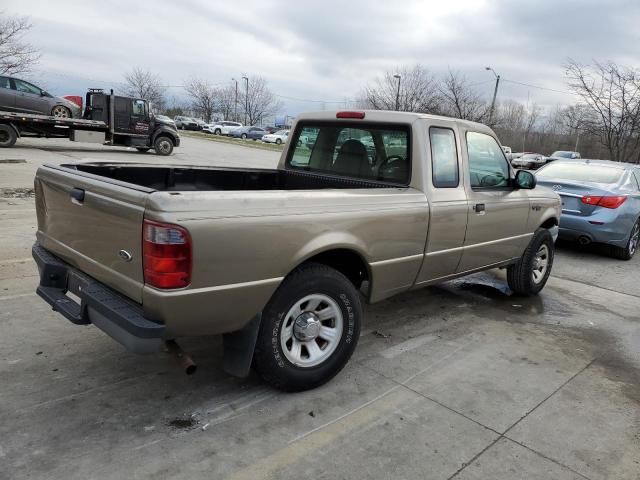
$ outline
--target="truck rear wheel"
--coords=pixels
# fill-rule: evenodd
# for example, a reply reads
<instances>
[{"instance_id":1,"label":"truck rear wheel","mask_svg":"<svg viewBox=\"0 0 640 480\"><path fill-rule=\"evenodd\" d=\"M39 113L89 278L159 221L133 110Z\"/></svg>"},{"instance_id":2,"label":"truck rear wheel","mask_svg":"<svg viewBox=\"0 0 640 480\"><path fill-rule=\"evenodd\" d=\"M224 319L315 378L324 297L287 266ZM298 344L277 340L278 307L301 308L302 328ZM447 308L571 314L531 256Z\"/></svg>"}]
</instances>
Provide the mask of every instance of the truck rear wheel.
<instances>
[{"instance_id":1,"label":"truck rear wheel","mask_svg":"<svg viewBox=\"0 0 640 480\"><path fill-rule=\"evenodd\" d=\"M358 292L352 283L341 273L324 265L310 263L299 268L284 280L264 310L254 356L254 367L265 381L284 391L301 391L317 387L329 381L345 366L355 349L359 337L362 309Z\"/></svg>"},{"instance_id":2,"label":"truck rear wheel","mask_svg":"<svg viewBox=\"0 0 640 480\"><path fill-rule=\"evenodd\" d=\"M15 130L11 126L4 124L0 124L0 148L5 148L12 147L16 143L17 139L17 134Z\"/></svg>"},{"instance_id":3,"label":"truck rear wheel","mask_svg":"<svg viewBox=\"0 0 640 480\"><path fill-rule=\"evenodd\" d=\"M509 287L517 294L528 296L535 295L543 289L548 279L552 268L554 256L554 244L552 235L547 229L539 228L535 233L526 249L519 261L515 264L508 267L507 272L507 279Z\"/></svg>"},{"instance_id":4,"label":"truck rear wheel","mask_svg":"<svg viewBox=\"0 0 640 480\"><path fill-rule=\"evenodd\" d=\"M174 146L172 139L165 135L160 135L162 136L157 137L154 143L154 147L156 154L163 156L167 156L171 154L173 150Z\"/></svg>"}]
</instances>

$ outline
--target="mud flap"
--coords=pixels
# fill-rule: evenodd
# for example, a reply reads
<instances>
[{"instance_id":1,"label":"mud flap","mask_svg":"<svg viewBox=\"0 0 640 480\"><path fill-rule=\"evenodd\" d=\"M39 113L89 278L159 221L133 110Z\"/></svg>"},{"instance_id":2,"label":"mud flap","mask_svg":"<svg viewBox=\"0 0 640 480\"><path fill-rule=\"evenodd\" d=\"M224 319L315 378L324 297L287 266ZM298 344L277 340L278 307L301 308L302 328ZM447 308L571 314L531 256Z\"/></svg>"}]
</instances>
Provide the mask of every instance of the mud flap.
<instances>
[{"instance_id":1,"label":"mud flap","mask_svg":"<svg viewBox=\"0 0 640 480\"><path fill-rule=\"evenodd\" d=\"M261 322L261 314L259 313L244 327L236 332L228 333L223 335L223 350L224 354L223 367L225 372L233 376L242 378L248 376L252 361L257 338Z\"/></svg>"}]
</instances>

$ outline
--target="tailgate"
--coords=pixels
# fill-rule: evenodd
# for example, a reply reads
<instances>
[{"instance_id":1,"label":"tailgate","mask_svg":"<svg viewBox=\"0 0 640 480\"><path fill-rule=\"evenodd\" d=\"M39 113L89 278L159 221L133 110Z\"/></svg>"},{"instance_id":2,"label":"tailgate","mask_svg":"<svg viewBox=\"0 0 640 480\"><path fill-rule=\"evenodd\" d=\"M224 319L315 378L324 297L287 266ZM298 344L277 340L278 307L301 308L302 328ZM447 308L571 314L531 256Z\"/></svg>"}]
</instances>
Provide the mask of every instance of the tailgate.
<instances>
[{"instance_id":1,"label":"tailgate","mask_svg":"<svg viewBox=\"0 0 640 480\"><path fill-rule=\"evenodd\" d=\"M143 272L142 261L142 227L146 198L152 190L106 179L62 167L43 166L36 173L35 185L38 226L37 238L41 245L73 266L138 303L142 303Z\"/></svg>"}]
</instances>

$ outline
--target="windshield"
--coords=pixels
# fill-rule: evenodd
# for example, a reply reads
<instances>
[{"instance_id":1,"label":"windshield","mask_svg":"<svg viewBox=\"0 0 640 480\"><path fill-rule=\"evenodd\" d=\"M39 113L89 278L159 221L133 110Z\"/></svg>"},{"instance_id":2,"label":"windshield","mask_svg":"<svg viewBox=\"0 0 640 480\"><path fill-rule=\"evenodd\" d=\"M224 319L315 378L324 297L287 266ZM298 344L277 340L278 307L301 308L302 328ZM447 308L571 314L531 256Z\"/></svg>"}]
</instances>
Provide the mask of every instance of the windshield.
<instances>
[{"instance_id":1,"label":"windshield","mask_svg":"<svg viewBox=\"0 0 640 480\"><path fill-rule=\"evenodd\" d=\"M377 124L334 122L320 123L305 123L298 124L292 145L297 145L287 158L287 168L321 172L335 175L405 184L409 182L410 173L409 142L409 127L402 125L381 126Z\"/></svg>"},{"instance_id":2,"label":"windshield","mask_svg":"<svg viewBox=\"0 0 640 480\"><path fill-rule=\"evenodd\" d=\"M564 180L586 182L602 183L609 184L618 182L624 171L619 168L602 165L597 165L581 163L552 163L537 172L536 176L541 179Z\"/></svg>"},{"instance_id":3,"label":"windshield","mask_svg":"<svg viewBox=\"0 0 640 480\"><path fill-rule=\"evenodd\" d=\"M287 135L288 133L288 131L286 130L280 130L276 132L275 131L275 135Z\"/></svg>"},{"instance_id":4,"label":"windshield","mask_svg":"<svg viewBox=\"0 0 640 480\"><path fill-rule=\"evenodd\" d=\"M568 158L572 158L572 156L571 152L565 151L556 151L550 156L555 157Z\"/></svg>"}]
</instances>

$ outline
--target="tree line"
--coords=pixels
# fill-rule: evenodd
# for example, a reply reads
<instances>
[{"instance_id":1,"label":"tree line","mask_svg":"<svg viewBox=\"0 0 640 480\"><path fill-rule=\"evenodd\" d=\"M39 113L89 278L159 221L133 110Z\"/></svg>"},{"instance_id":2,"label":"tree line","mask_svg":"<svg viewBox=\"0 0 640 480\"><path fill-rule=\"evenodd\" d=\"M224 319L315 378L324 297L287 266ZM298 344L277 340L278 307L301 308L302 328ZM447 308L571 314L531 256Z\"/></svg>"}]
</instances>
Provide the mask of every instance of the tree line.
<instances>
[{"instance_id":1,"label":"tree line","mask_svg":"<svg viewBox=\"0 0 640 480\"><path fill-rule=\"evenodd\" d=\"M443 115L488 124L495 130L504 145L510 145L513 151L530 151L549 154L555 150L579 150L584 158L598 158L640 163L640 72L635 68L618 65L612 62L584 65L570 59L565 66L567 85L578 100L575 104L545 110L535 103L506 100L498 102L492 116L491 104L464 75L451 69L443 76L437 77L421 65L405 66L387 72L369 82L357 96L356 105L363 108L407 111Z\"/></svg>"},{"instance_id":2,"label":"tree line","mask_svg":"<svg viewBox=\"0 0 640 480\"><path fill-rule=\"evenodd\" d=\"M156 110L163 112L171 117L191 112L209 122L216 116L222 119L244 122L248 125L260 124L265 118L275 114L282 109L282 103L269 88L266 79L260 76L250 77L240 85L230 84L223 86L214 86L206 78L192 77L184 81L183 87L190 99L188 104L178 102L174 100L170 106L167 100L167 89L158 75L141 68L135 68L125 75L125 86L123 90L125 94L150 101L155 106Z\"/></svg>"}]
</instances>

